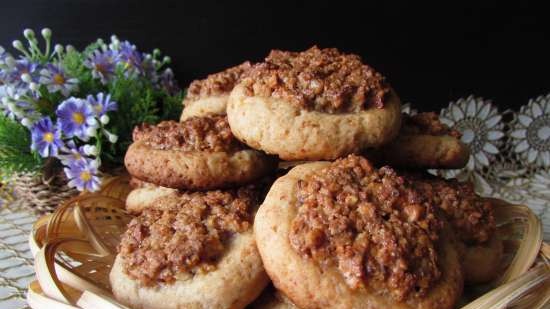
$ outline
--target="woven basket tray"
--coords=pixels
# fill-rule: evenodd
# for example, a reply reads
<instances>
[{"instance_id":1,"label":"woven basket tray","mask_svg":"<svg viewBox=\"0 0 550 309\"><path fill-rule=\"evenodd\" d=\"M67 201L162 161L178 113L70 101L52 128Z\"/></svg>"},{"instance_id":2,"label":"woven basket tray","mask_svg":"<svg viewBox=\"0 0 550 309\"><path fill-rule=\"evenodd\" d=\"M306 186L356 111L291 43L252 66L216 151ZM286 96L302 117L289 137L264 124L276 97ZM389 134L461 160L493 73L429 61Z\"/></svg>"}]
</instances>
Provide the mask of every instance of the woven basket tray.
<instances>
[{"instance_id":1,"label":"woven basket tray","mask_svg":"<svg viewBox=\"0 0 550 309\"><path fill-rule=\"evenodd\" d=\"M130 190L128 177L120 176L107 180L99 193L80 195L65 202L54 213L41 217L35 224L29 240L32 252L35 256L35 270L38 279L30 284L27 298L30 306L35 309L52 308L127 308L115 301L111 293L108 275L116 253L116 247L122 234L131 218L124 210L125 199ZM550 247L542 241L542 230L540 221L526 206L514 205L498 200L493 200L499 232L504 242L505 254L502 264L502 276L487 285L467 287L460 304L457 308L469 309L480 308L488 309L505 308L531 309L543 308L550 301L550 268L548 262Z\"/></svg>"},{"instance_id":2,"label":"woven basket tray","mask_svg":"<svg viewBox=\"0 0 550 309\"><path fill-rule=\"evenodd\" d=\"M43 176L30 173L21 173L13 176L11 180L14 194L21 205L39 214L43 214L51 212L64 201L79 194L79 191L68 186L65 174L62 171L48 178Z\"/></svg>"}]
</instances>

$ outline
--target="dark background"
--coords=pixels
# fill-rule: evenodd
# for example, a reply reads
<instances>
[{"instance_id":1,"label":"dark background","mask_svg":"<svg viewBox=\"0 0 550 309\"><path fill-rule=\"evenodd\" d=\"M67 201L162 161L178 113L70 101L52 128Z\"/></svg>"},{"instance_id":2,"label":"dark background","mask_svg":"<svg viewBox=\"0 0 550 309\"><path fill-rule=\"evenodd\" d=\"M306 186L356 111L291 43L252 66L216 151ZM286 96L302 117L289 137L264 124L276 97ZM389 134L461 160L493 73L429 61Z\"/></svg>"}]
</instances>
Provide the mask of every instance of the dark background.
<instances>
[{"instance_id":1,"label":"dark background","mask_svg":"<svg viewBox=\"0 0 550 309\"><path fill-rule=\"evenodd\" d=\"M248 2L232 1L222 2L198 0L192 1L118 1L98 0L92 1L62 0L36 1L2 1L0 5L0 44L9 48L13 39L18 38L26 26L38 30L46 25L53 30L55 42L82 47L99 37L107 39L113 33L136 44L140 50L149 51L156 47L172 57L176 76L183 87L190 81L246 60L261 60L272 48L295 50L302 50L316 44L322 47L337 47L344 51L360 54L364 60L385 75L404 101L411 102L422 110L438 109L447 105L449 101L472 94L493 100L500 108L516 108L527 103L529 99L550 92L550 17L546 8L526 1L512 3L481 1L471 4L461 1L454 4L423 4L419 1L409 2L369 1L366 5L356 1L309 2L261 1Z\"/></svg>"}]
</instances>

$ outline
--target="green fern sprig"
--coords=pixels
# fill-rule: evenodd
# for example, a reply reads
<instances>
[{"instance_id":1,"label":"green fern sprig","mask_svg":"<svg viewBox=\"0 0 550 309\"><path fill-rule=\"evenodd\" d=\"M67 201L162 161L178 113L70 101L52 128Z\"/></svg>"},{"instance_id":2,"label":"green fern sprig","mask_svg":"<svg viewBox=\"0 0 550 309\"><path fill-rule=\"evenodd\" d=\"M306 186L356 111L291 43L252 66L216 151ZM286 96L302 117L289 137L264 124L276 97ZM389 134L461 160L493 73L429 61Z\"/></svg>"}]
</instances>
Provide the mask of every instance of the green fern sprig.
<instances>
[{"instance_id":1,"label":"green fern sprig","mask_svg":"<svg viewBox=\"0 0 550 309\"><path fill-rule=\"evenodd\" d=\"M0 114L0 171L3 177L8 177L17 172L30 172L34 173L40 171L43 164L42 160L36 153L31 151L30 147L31 143L29 131L22 125Z\"/></svg>"}]
</instances>

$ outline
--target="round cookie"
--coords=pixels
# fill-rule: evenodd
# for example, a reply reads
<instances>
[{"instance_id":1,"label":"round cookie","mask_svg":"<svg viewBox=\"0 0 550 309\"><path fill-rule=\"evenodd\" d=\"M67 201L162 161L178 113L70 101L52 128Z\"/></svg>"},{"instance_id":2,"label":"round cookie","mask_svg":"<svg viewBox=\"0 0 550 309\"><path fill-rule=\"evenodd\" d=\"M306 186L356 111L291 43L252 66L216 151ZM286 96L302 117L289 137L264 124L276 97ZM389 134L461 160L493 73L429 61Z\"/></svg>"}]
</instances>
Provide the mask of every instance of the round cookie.
<instances>
[{"instance_id":1,"label":"round cookie","mask_svg":"<svg viewBox=\"0 0 550 309\"><path fill-rule=\"evenodd\" d=\"M380 183L367 181L372 173L379 173L384 181L399 182L390 168L375 171L365 159L353 155L333 163L323 162L309 163L296 167L275 182L256 215L254 229L258 247L267 272L276 287L292 300L294 304L303 309L324 308L351 309L357 308L440 309L452 308L462 292L463 279L459 259L452 235L447 230L437 233L444 222L432 216L432 207L405 203L400 211L387 202L364 201L365 193L354 194L354 188L370 188L382 196L406 200L410 191L404 189L397 194L388 186L386 190ZM383 242L397 231L390 228L394 222L402 222L394 228L402 226L405 231L416 231L418 237L405 233L404 237L396 237L390 242ZM399 248L404 244L427 254L423 257L390 247L395 245ZM366 221L364 227L372 224L374 234L362 229L353 218ZM324 177L340 179L333 185L317 182ZM312 203L327 203L316 210ZM389 207L398 213L385 212L385 207ZM401 293L405 286L411 287L406 294ZM385 268L389 277L378 277L384 272ZM371 259L377 260L384 266L377 266ZM328 221L330 228L323 228ZM333 198L329 196L333 193L338 195ZM402 257L387 264L398 256Z\"/></svg>"},{"instance_id":2,"label":"round cookie","mask_svg":"<svg viewBox=\"0 0 550 309\"><path fill-rule=\"evenodd\" d=\"M434 113L421 113L413 116L403 115L403 122L401 131L395 140L388 144L378 149L368 150L365 155L373 159L381 164L387 164L397 167L426 169L431 168L455 169L464 167L467 163L470 155L469 147L460 141L460 132L450 129L440 122L438 116Z\"/></svg>"},{"instance_id":3,"label":"round cookie","mask_svg":"<svg viewBox=\"0 0 550 309\"><path fill-rule=\"evenodd\" d=\"M228 119L232 130L236 137L253 148L277 155L284 160L330 160L352 153L356 153L370 147L378 147L391 141L399 131L401 114L400 109L400 100L381 75L368 66L363 64L358 56L342 54L335 49L320 49L314 47L304 52L296 53L292 52L272 51L264 62L253 66L235 87L229 97L227 108Z\"/></svg>"},{"instance_id":4,"label":"round cookie","mask_svg":"<svg viewBox=\"0 0 550 309\"><path fill-rule=\"evenodd\" d=\"M210 115L225 115L227 102L230 92L243 74L250 69L251 65L248 61L236 66L230 68L218 73L209 75L207 78L193 81L189 86L185 99L183 101L184 108L179 121L183 121L191 117L198 116L200 117Z\"/></svg>"},{"instance_id":5,"label":"round cookie","mask_svg":"<svg viewBox=\"0 0 550 309\"><path fill-rule=\"evenodd\" d=\"M144 210L141 215L132 220L122 238L119 251L110 274L110 281L113 293L118 301L133 308L183 308L241 309L254 300L267 285L269 280L263 268L261 259L257 250L252 230L253 215L257 205L257 200L247 188L238 190L198 192L192 194L172 195L156 199L157 208Z\"/></svg>"},{"instance_id":6,"label":"round cookie","mask_svg":"<svg viewBox=\"0 0 550 309\"><path fill-rule=\"evenodd\" d=\"M143 125L134 129L134 142L129 148L125 157L125 164L128 171L133 177L159 186L177 189L204 190L236 186L252 182L272 172L277 166L276 160L256 150L250 149L233 137L225 116L212 116L210 117L192 117L183 122L166 121L156 125Z\"/></svg>"},{"instance_id":7,"label":"round cookie","mask_svg":"<svg viewBox=\"0 0 550 309\"><path fill-rule=\"evenodd\" d=\"M503 245L496 232L496 225L493 210L493 206L489 200L481 197L475 193L473 184L469 182L459 182L455 179L448 180L430 175L417 173L410 173L404 177L424 196L431 199L432 203L442 210L458 238L462 256L461 260L463 265L465 282L473 284L488 282L496 278L500 269L500 264L503 254Z\"/></svg>"}]
</instances>

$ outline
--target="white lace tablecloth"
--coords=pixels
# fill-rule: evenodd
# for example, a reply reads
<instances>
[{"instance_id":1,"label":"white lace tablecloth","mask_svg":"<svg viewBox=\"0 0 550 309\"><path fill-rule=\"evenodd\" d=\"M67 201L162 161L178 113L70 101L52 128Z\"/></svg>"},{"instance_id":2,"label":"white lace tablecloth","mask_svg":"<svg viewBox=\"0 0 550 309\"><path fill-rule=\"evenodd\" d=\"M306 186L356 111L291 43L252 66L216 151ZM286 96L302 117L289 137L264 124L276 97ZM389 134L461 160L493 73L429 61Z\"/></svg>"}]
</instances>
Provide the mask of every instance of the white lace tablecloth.
<instances>
[{"instance_id":1,"label":"white lace tablecloth","mask_svg":"<svg viewBox=\"0 0 550 309\"><path fill-rule=\"evenodd\" d=\"M25 298L27 285L34 279L33 258L28 243L28 236L37 217L34 213L19 206L15 203L1 200L0 219L0 308L5 309L28 308Z\"/></svg>"},{"instance_id":2,"label":"white lace tablecloth","mask_svg":"<svg viewBox=\"0 0 550 309\"><path fill-rule=\"evenodd\" d=\"M544 226L544 239L550 242L550 94L531 100L516 113L509 110L500 112L497 107L489 101L472 96L450 103L449 107L441 111L440 116L443 122L462 132L462 141L470 146L471 156L466 168L457 170L434 170L430 172L446 177L453 177L474 182L476 189L481 195L500 198L516 204L528 205L540 218ZM34 279L33 260L27 242L29 233L37 216L23 207L17 201L0 200L0 308L5 309L27 308L25 300L26 286ZM409 104L404 104L403 111L407 113L417 113Z\"/></svg>"}]
</instances>

